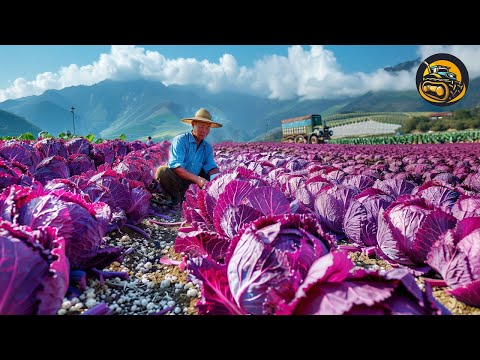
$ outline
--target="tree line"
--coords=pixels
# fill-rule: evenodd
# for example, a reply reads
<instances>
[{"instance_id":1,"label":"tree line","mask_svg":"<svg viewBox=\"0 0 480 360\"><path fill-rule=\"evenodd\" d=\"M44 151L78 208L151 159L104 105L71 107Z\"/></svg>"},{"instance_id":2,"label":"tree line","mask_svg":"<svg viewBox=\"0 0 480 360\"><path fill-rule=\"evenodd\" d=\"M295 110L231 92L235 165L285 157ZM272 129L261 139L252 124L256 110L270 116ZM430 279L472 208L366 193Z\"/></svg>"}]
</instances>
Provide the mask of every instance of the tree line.
<instances>
[{"instance_id":1,"label":"tree line","mask_svg":"<svg viewBox=\"0 0 480 360\"><path fill-rule=\"evenodd\" d=\"M454 111L451 116L447 116L439 119L434 119L424 116L419 116L406 119L403 125L398 131L407 134L415 131L419 132L438 131L445 131L449 129L453 129L457 130L478 129L480 128L480 105L472 109L458 109Z\"/></svg>"}]
</instances>

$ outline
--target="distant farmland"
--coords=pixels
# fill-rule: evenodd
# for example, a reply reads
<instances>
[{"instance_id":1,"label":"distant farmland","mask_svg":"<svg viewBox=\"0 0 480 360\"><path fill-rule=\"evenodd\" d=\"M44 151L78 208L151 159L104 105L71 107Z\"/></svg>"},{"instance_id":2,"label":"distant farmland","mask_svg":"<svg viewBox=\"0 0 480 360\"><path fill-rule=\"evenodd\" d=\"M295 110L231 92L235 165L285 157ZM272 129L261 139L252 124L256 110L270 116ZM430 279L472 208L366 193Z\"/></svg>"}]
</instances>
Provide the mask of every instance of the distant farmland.
<instances>
[{"instance_id":1,"label":"distant farmland","mask_svg":"<svg viewBox=\"0 0 480 360\"><path fill-rule=\"evenodd\" d=\"M370 120L362 122L347 124L348 125L337 126L332 129L334 133L332 139L344 137L357 136L382 135L380 134L394 134L402 125L396 124L382 123Z\"/></svg>"},{"instance_id":2,"label":"distant farmland","mask_svg":"<svg viewBox=\"0 0 480 360\"><path fill-rule=\"evenodd\" d=\"M398 124L403 125L405 121L409 118L423 116L431 116L432 112L351 112L353 113L336 114L326 117L325 120L330 127L335 127L353 123L363 122L369 120L371 120L382 123Z\"/></svg>"}]
</instances>

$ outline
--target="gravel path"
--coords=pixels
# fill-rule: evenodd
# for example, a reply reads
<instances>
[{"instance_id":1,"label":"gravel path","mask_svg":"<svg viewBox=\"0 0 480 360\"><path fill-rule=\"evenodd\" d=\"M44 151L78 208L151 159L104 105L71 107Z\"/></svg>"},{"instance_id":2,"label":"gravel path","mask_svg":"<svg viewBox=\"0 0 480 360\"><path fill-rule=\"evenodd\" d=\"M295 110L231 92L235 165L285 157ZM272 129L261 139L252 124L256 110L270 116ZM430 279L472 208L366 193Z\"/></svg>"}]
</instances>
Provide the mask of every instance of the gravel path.
<instances>
[{"instance_id":1,"label":"gravel path","mask_svg":"<svg viewBox=\"0 0 480 360\"><path fill-rule=\"evenodd\" d=\"M151 238L147 239L130 230L110 233L106 239L109 245L133 248L132 252L124 257L122 262L115 262L106 270L127 272L130 276L125 280L118 278L106 279L103 286L98 279L87 278L87 287L80 296L69 299L64 298L62 306L58 311L58 315L75 314L81 314L90 308L102 302L108 306L114 315L147 315L164 313L168 315L189 315L198 314L195 305L200 295L199 287L187 280L187 273L180 270L179 266L161 263L161 259L181 261L183 256L174 252L174 242L177 235L178 226L163 226L149 223L146 219L138 226L149 234ZM175 214L168 214L177 222L182 221L180 208ZM155 220L165 222L160 218Z\"/></svg>"}]
</instances>

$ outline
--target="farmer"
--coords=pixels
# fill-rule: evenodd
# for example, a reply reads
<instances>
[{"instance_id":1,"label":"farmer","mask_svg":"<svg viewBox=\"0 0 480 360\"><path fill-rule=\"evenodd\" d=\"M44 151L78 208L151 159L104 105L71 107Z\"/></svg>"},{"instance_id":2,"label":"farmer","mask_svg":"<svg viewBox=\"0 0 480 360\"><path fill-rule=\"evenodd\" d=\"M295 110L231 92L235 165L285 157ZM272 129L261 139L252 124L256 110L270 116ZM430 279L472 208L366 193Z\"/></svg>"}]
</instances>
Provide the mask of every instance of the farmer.
<instances>
[{"instance_id":1,"label":"farmer","mask_svg":"<svg viewBox=\"0 0 480 360\"><path fill-rule=\"evenodd\" d=\"M160 183L164 191L170 198L167 205L176 205L184 199L184 195L190 184L194 183L201 188L220 172L217 165L214 160L212 147L205 139L208 135L211 127L216 128L222 127L222 124L212 121L211 114L204 108L200 108L193 117L180 120L192 126L192 130L188 132L178 135L173 139L169 151L169 158L168 165L159 167L156 171L156 178Z\"/></svg>"},{"instance_id":2,"label":"farmer","mask_svg":"<svg viewBox=\"0 0 480 360\"><path fill-rule=\"evenodd\" d=\"M152 146L154 144L152 140L151 136L148 136L146 144L148 147Z\"/></svg>"}]
</instances>

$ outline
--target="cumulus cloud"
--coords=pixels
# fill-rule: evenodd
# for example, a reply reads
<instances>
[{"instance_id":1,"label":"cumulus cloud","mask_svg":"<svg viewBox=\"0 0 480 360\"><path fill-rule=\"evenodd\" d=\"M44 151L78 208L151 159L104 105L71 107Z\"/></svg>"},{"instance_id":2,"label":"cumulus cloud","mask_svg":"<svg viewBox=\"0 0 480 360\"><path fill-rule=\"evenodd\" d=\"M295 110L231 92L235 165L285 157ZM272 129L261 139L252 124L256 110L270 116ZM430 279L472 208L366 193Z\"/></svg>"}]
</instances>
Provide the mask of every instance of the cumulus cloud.
<instances>
[{"instance_id":1,"label":"cumulus cloud","mask_svg":"<svg viewBox=\"0 0 480 360\"><path fill-rule=\"evenodd\" d=\"M480 76L480 45L450 45L446 46L438 45L426 45L418 47L418 53L422 61L432 55L440 53L445 53L453 55L462 61L466 67L469 75L469 78L472 79Z\"/></svg>"},{"instance_id":2,"label":"cumulus cloud","mask_svg":"<svg viewBox=\"0 0 480 360\"><path fill-rule=\"evenodd\" d=\"M393 73L380 69L370 73L359 72L351 74L344 73L333 52L321 46L311 46L307 49L300 46L290 46L287 56L271 55L257 60L252 67L240 66L233 55L225 54L215 62L190 58L170 59L159 53L136 46L112 46L110 52L101 54L98 60L83 66L73 64L60 68L56 73L46 72L38 75L32 80L18 78L7 89L0 89L0 101L32 95L38 95L49 89L60 89L71 86L82 85L91 85L107 79L124 80L144 78L159 81L166 85L199 85L214 93L226 90L251 94L273 99L321 99L360 95L368 91L389 90L415 90L415 69ZM480 54L480 46L420 46L418 52L420 57L425 58L434 53L445 52L453 54L464 61L470 73L471 78L480 75L480 62L476 62Z\"/></svg>"}]
</instances>

